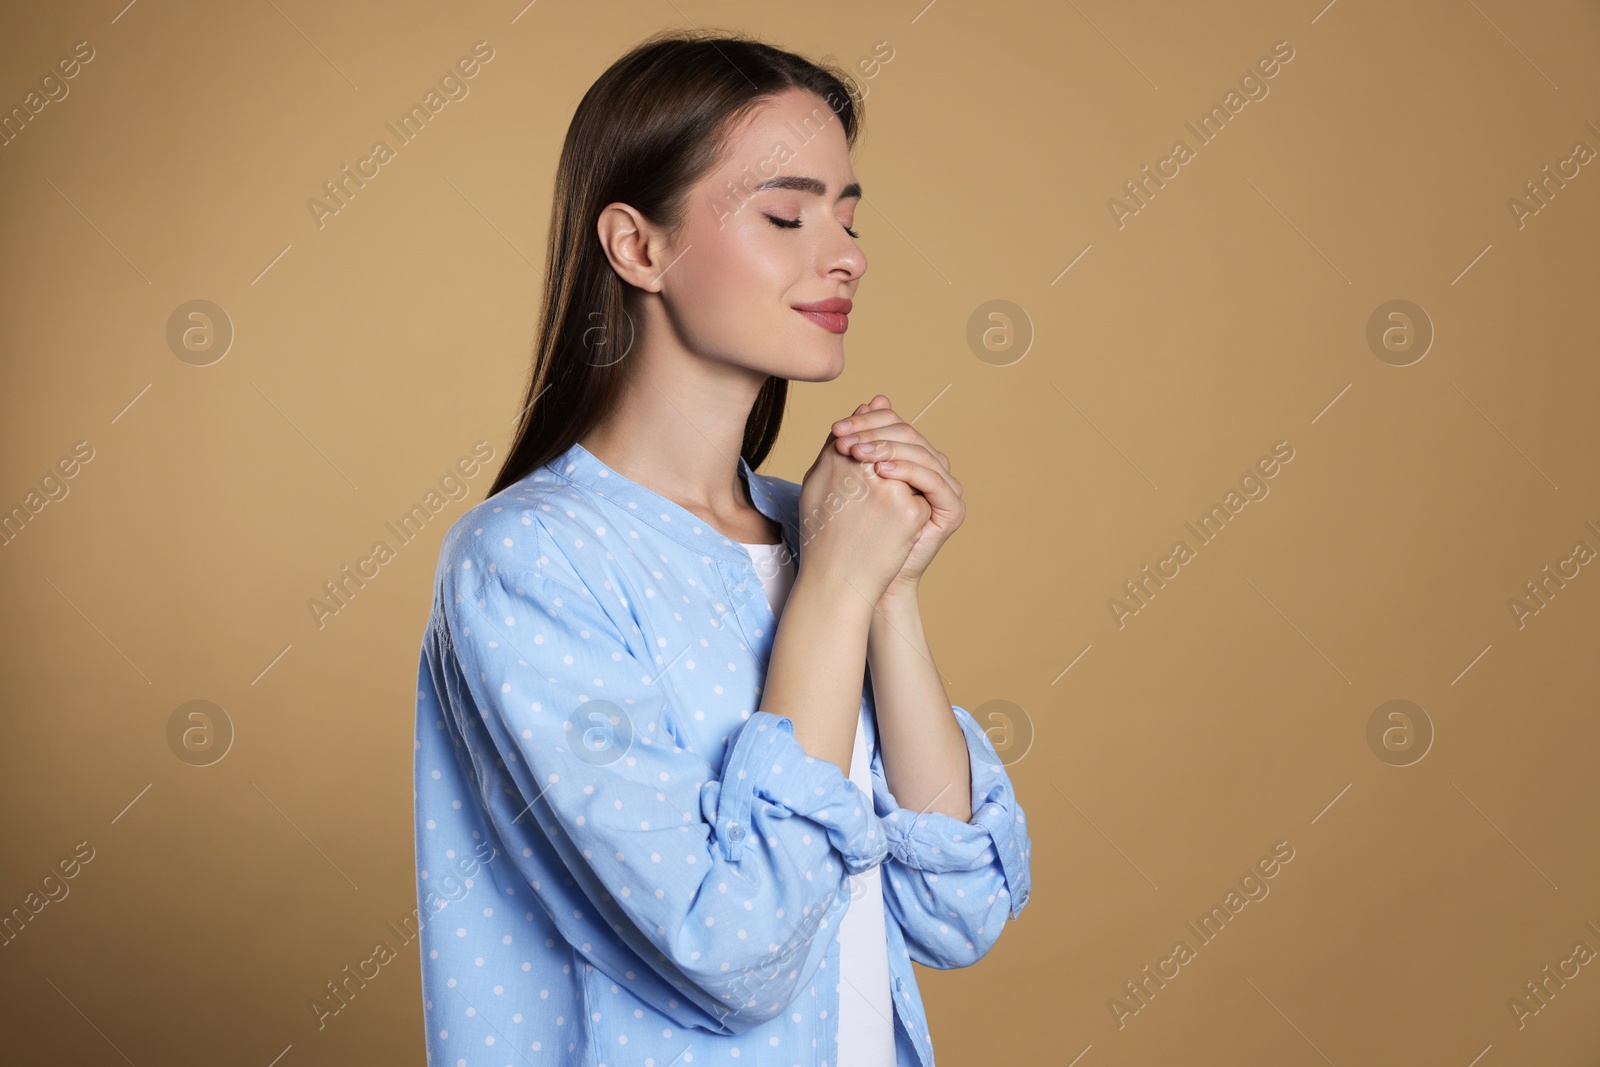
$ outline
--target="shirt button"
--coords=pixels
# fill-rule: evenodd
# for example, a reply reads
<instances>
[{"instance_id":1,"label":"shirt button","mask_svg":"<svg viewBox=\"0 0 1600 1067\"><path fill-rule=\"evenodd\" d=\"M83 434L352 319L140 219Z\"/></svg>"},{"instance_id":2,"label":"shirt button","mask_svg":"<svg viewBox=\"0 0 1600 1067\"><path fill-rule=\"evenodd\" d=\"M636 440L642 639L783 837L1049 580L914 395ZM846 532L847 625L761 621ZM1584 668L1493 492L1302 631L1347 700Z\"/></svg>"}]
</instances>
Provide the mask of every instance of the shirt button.
<instances>
[{"instance_id":1,"label":"shirt button","mask_svg":"<svg viewBox=\"0 0 1600 1067\"><path fill-rule=\"evenodd\" d=\"M728 828L727 836L731 840L737 842L742 840L745 835L744 829L739 824L735 823Z\"/></svg>"}]
</instances>

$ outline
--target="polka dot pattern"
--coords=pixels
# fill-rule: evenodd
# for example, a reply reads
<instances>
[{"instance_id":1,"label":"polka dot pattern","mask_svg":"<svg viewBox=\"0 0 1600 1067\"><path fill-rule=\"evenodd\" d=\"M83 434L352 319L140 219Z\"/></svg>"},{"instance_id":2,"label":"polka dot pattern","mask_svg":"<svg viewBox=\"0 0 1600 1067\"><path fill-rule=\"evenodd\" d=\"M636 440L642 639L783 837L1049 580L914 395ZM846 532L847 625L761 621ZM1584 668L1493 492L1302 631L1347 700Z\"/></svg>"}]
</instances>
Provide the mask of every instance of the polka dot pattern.
<instances>
[{"instance_id":1,"label":"polka dot pattern","mask_svg":"<svg viewBox=\"0 0 1600 1067\"><path fill-rule=\"evenodd\" d=\"M837 1045L839 923L850 904L851 877L876 868L885 905L898 1066L932 1067L933 1049L911 962L948 969L976 962L1023 907L1031 884L1026 818L992 744L966 709L952 707L971 751L973 820L901 809L888 790L874 730L869 738L872 796L799 746L790 718L757 710L776 621L748 551L673 502L620 476L579 444L463 515L445 536L419 665L414 778L419 930L428 1062L476 1067L529 1063L568 1065L850 1064ZM799 547L798 483L753 473L741 457L739 468L757 508L783 526L786 545ZM864 726L875 722L866 688Z\"/></svg>"}]
</instances>

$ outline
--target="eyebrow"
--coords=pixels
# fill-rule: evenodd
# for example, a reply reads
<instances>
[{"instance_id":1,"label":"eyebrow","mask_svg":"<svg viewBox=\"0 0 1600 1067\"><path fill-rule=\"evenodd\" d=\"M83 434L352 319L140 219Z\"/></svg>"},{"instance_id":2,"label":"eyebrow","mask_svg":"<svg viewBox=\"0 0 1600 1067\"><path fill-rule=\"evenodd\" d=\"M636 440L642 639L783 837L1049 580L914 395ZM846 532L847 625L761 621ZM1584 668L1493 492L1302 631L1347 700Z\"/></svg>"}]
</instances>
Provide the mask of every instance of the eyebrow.
<instances>
[{"instance_id":1,"label":"eyebrow","mask_svg":"<svg viewBox=\"0 0 1600 1067\"><path fill-rule=\"evenodd\" d=\"M785 189L809 193L819 196L825 195L827 188L825 183L815 178L799 176L781 176L764 181L753 187L752 192L773 188ZM859 182L851 182L842 188L839 199L863 197L862 187Z\"/></svg>"}]
</instances>

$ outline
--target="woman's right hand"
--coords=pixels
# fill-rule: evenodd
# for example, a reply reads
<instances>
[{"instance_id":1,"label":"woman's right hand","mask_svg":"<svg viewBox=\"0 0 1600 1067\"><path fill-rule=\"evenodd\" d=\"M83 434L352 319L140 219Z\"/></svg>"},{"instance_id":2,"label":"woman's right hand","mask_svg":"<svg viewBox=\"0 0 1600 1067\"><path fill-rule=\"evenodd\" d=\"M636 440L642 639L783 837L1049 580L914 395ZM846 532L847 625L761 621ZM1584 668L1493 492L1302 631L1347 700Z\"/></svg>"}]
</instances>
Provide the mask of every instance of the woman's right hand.
<instances>
[{"instance_id":1,"label":"woman's right hand","mask_svg":"<svg viewBox=\"0 0 1600 1067\"><path fill-rule=\"evenodd\" d=\"M810 578L851 588L873 607L899 572L932 513L925 496L901 480L877 476L874 466L840 453L830 432L816 459L803 478L799 502L800 571L796 583Z\"/></svg>"}]
</instances>

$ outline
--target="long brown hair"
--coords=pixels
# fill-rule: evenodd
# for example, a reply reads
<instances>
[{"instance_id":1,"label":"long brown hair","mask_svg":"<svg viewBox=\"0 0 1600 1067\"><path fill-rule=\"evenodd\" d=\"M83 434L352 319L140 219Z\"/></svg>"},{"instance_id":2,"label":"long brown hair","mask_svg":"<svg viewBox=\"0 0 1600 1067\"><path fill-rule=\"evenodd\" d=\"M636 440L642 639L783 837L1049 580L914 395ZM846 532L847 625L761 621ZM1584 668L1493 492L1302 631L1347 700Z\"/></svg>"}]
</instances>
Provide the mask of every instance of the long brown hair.
<instances>
[{"instance_id":1,"label":"long brown hair","mask_svg":"<svg viewBox=\"0 0 1600 1067\"><path fill-rule=\"evenodd\" d=\"M612 64L585 93L569 125L556 172L541 312L525 398L509 452L487 495L494 495L570 448L604 417L620 394L629 361L623 357L633 342L629 288L611 267L596 235L600 210L612 202L626 203L669 232L684 222L689 188L717 162L724 138L738 120L766 98L793 87L808 90L826 102L841 123L848 147L854 146L860 126L860 89L846 73L744 35L702 30L668 30L651 36ZM741 452L752 469L759 467L777 439L786 398L788 380L771 375L761 388L746 422Z\"/></svg>"}]
</instances>

